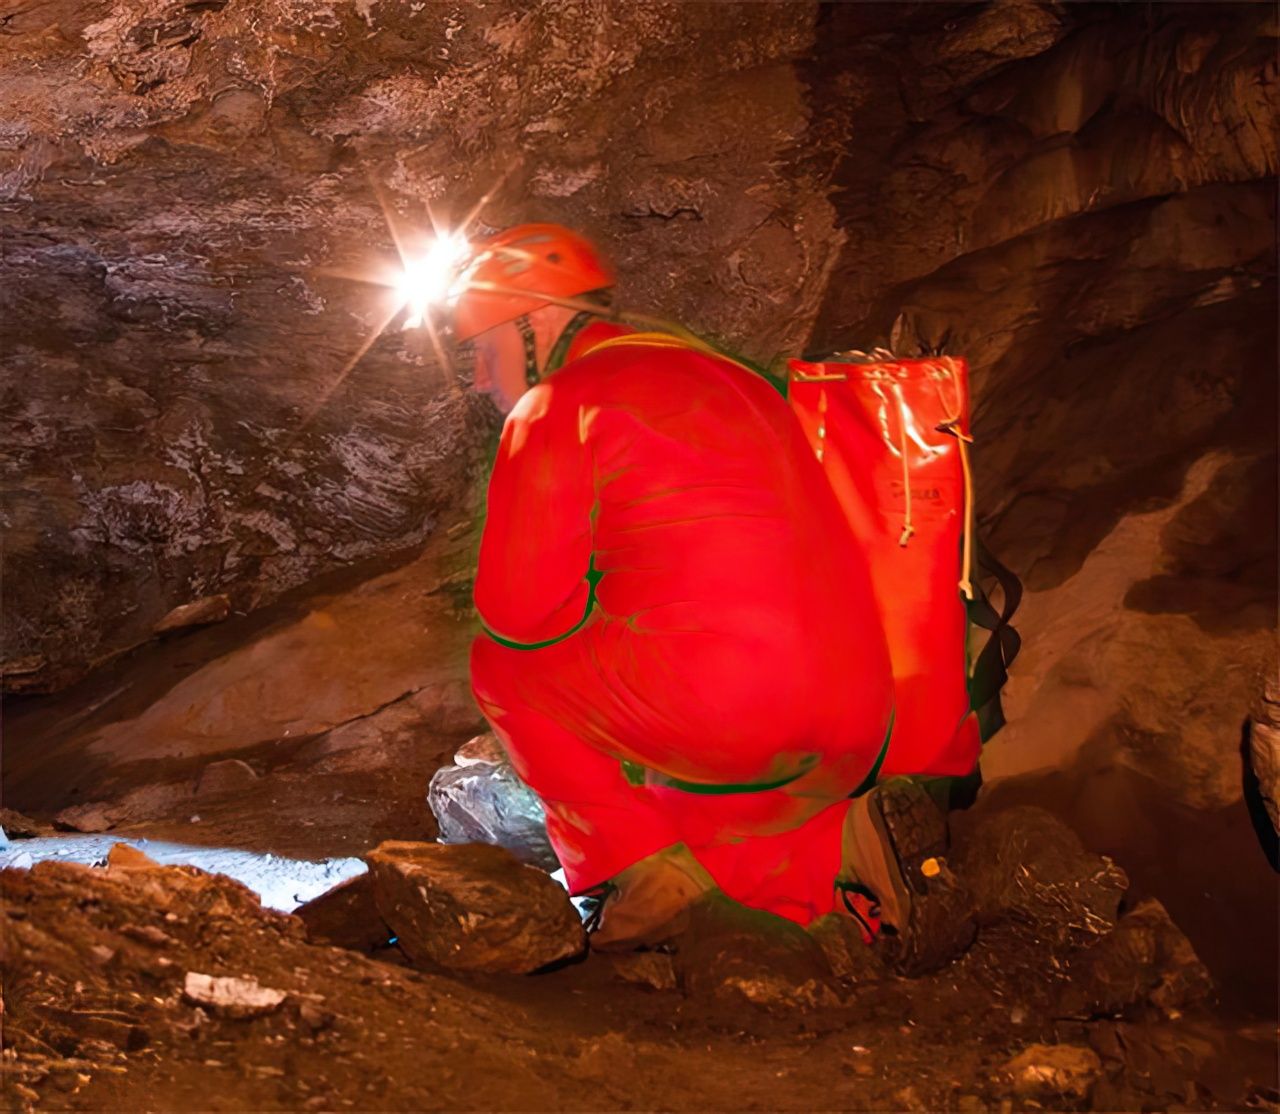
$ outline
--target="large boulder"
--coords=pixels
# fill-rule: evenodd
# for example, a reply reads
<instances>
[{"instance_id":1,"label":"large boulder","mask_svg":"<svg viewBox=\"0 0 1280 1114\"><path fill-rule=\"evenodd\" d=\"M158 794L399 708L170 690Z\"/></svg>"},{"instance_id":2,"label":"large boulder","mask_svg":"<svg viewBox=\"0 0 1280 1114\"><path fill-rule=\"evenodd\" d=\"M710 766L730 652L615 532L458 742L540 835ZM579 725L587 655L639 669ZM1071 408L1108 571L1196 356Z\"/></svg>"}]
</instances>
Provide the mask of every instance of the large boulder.
<instances>
[{"instance_id":1,"label":"large boulder","mask_svg":"<svg viewBox=\"0 0 1280 1114\"><path fill-rule=\"evenodd\" d=\"M1171 1014L1206 1000L1214 988L1211 977L1188 940L1158 901L1148 898L1123 915L1113 930L1070 962L1068 969L1070 977L1061 997L1061 1013L1070 1016L1103 1016L1119 1014L1129 1008L1149 1004Z\"/></svg>"},{"instance_id":2,"label":"large boulder","mask_svg":"<svg viewBox=\"0 0 1280 1114\"><path fill-rule=\"evenodd\" d=\"M1032 806L1017 806L982 817L956 849L952 863L971 889L979 923L992 923L1008 916L1033 923L1044 936L1064 942L1094 938L1109 932L1117 921L1121 899L1128 887L1128 877L1112 860L1086 852L1077 834L1050 813Z\"/></svg>"},{"instance_id":3,"label":"large boulder","mask_svg":"<svg viewBox=\"0 0 1280 1114\"><path fill-rule=\"evenodd\" d=\"M399 945L415 963L430 963L457 970L523 975L584 953L586 942L582 922L564 890L543 871L526 865L503 848L477 844L456 846L388 841L368 854L378 911L397 936Z\"/></svg>"}]
</instances>

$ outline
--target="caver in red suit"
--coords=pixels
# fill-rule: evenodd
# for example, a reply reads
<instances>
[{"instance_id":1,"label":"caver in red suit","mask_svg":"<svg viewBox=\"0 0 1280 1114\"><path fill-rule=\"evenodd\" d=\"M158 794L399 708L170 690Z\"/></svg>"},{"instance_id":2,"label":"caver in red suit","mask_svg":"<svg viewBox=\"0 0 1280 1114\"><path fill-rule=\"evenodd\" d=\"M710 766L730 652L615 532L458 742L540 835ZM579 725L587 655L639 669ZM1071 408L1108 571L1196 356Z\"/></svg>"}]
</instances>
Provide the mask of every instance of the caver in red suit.
<instances>
[{"instance_id":1,"label":"caver in red suit","mask_svg":"<svg viewBox=\"0 0 1280 1114\"><path fill-rule=\"evenodd\" d=\"M717 354L652 334L628 338L619 326L598 323L578 333L564 366L525 394L508 417L491 480L474 597L485 629L472 648L473 691L520 774L546 805L549 833L574 893L585 891L664 847L683 841L729 897L804 923L833 909L847 797L874 772L892 722L893 680L866 562L796 417L768 382Z\"/></svg>"}]
</instances>

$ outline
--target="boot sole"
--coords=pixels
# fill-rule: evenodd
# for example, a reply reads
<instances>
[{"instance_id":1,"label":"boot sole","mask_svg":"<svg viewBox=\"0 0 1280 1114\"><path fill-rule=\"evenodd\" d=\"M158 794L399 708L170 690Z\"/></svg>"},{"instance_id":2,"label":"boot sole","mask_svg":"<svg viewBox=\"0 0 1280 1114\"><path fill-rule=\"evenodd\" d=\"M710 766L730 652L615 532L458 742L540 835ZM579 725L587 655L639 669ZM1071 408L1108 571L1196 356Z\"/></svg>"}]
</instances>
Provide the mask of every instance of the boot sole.
<instances>
[{"instance_id":1,"label":"boot sole","mask_svg":"<svg viewBox=\"0 0 1280 1114\"><path fill-rule=\"evenodd\" d=\"M909 781L889 781L872 791L872 799L868 802L870 818L888 853L889 874L899 909L907 910L906 923L896 931L889 925L882 930L880 947L886 963L896 972L911 978L938 969L961 955L973 941L976 931L969 894L946 862L949 843L946 818L923 788Z\"/></svg>"}]
</instances>

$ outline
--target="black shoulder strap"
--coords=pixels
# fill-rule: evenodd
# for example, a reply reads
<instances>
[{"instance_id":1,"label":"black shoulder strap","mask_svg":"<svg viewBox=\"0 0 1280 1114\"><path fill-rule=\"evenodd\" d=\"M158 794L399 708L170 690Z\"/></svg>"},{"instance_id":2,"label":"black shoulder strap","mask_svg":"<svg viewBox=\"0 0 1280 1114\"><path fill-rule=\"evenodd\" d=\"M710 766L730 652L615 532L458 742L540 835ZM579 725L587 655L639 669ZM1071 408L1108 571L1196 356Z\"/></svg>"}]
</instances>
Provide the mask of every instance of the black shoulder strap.
<instances>
[{"instance_id":1,"label":"black shoulder strap","mask_svg":"<svg viewBox=\"0 0 1280 1114\"><path fill-rule=\"evenodd\" d=\"M970 707L977 713L981 738L985 742L1004 725L1005 720L1000 699L1000 691L1008 678L1008 669L1021 647L1021 637L1010 623L1020 603L1023 589L1016 575L991 554L979 538L975 538L975 558L979 572L996 579L1002 590L1003 599L1002 610L998 613L974 577L975 596L967 605L969 622L991 632L989 639L972 664L969 680Z\"/></svg>"}]
</instances>

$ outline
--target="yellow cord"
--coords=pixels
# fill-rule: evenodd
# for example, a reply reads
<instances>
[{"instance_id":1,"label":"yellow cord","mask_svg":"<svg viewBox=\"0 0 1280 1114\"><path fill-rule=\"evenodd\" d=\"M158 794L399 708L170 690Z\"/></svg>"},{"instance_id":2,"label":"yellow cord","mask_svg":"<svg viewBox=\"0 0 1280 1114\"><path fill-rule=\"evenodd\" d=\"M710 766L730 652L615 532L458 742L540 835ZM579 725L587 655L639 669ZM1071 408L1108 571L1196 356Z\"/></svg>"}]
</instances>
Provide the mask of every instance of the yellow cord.
<instances>
[{"instance_id":1,"label":"yellow cord","mask_svg":"<svg viewBox=\"0 0 1280 1114\"><path fill-rule=\"evenodd\" d=\"M900 384L895 382L891 385L898 404L900 423L899 437L905 499L905 512L903 530L899 540L899 545L905 548L915 532L912 515L912 496L910 484L909 447L907 437L907 421L906 404Z\"/></svg>"},{"instance_id":2,"label":"yellow cord","mask_svg":"<svg viewBox=\"0 0 1280 1114\"><path fill-rule=\"evenodd\" d=\"M956 437L959 450L964 481L964 508L962 573L958 588L966 600L973 600L975 595L972 583L972 554L973 520L975 500L973 479L969 454L969 446L973 440L972 436L963 432L961 428L961 412L962 394L960 386L956 380L954 364L949 359L939 365L941 373L933 378L934 386L944 413L950 412L951 416L945 419L938 428ZM941 381L944 377L955 389L956 400L954 406L948 406L942 392Z\"/></svg>"}]
</instances>

